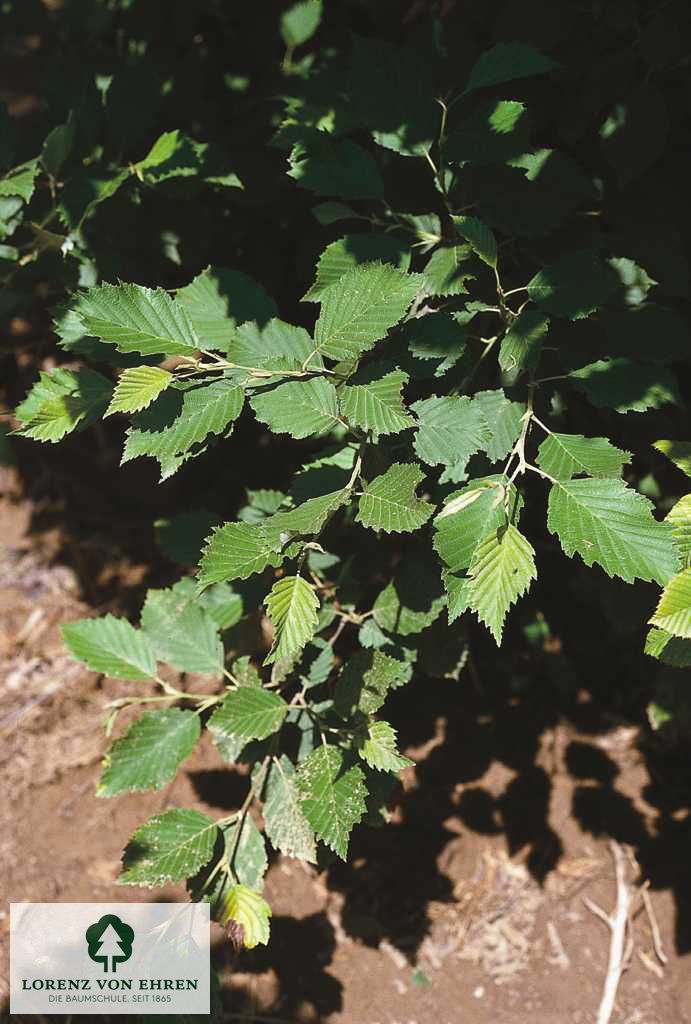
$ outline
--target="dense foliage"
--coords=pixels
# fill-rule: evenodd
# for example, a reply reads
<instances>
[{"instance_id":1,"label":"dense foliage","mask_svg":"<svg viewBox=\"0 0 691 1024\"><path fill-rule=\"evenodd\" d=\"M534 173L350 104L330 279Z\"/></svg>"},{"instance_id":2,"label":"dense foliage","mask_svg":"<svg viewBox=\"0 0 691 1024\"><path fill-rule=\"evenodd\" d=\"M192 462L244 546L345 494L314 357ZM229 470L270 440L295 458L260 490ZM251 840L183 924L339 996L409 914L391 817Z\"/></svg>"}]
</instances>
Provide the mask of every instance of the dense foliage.
<instances>
[{"instance_id":1,"label":"dense foliage","mask_svg":"<svg viewBox=\"0 0 691 1024\"><path fill-rule=\"evenodd\" d=\"M125 425L122 463L144 457L163 482L198 458L252 461L261 486L223 495L214 512L195 494L157 531L164 551L196 574L147 594L138 627L110 615L65 624L64 643L89 669L141 685L111 706L107 729L120 731L106 755L98 792L103 797L166 786L207 729L223 761L251 765L246 800L221 821L185 808L170 810L142 824L125 851L122 882L150 886L187 879L193 899L205 898L236 940L250 947L268 940L270 909L261 895L267 846L307 861L346 856L353 826L382 822L405 757L385 713L388 692L435 674L458 680L469 659L503 642L511 672L550 640L552 601L562 644L589 645L597 656L621 641L621 591L609 578L636 585L651 624L644 650L663 664L661 689L647 692L654 724L673 712L679 668L691 666L691 497L684 495L691 459L681 388L689 353L689 270L683 242L691 221L683 170L691 77L687 46L691 14L684 3L507 0L498 4L265 4L252 13L220 1L107 0L45 5L19 0L1 6L8 53L39 36L45 70L41 103L23 120L2 115L0 210L2 315L15 316L46 300L53 308L58 356L16 409L16 434L50 443L112 416ZM272 627L265 649L243 647L241 625L262 612ZM594 596L589 621L579 621L574 587ZM143 710L123 732L116 716L132 706ZM189 684L190 674L213 678L215 686ZM626 626L642 630L645 611Z\"/></svg>"}]
</instances>

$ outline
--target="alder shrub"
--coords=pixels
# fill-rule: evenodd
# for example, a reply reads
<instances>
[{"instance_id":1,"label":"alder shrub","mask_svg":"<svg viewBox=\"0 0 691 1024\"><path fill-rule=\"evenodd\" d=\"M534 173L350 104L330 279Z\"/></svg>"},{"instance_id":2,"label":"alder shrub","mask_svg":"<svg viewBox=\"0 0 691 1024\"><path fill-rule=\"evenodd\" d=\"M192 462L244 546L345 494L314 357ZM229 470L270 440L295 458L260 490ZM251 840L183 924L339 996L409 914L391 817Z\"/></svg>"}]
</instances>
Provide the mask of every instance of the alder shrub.
<instances>
[{"instance_id":1,"label":"alder shrub","mask_svg":"<svg viewBox=\"0 0 691 1024\"><path fill-rule=\"evenodd\" d=\"M408 24L350 3L332 13L313 0L286 7L269 22L275 43L256 67L270 66L270 110L255 165L235 166L217 110L206 142L182 93L204 62L199 54L179 86L172 56L163 70L140 3L94 4L88 27L72 24L76 4L52 15L71 39L85 32L93 53L80 91L64 88L67 116L51 128L37 154L0 179L8 309L19 308L41 280L54 300L59 365L42 373L16 410L18 436L53 443L100 420L126 422L122 462L145 458L163 482L198 458L267 462L264 487L226 497L233 515L220 522L193 500L159 528L160 543L182 565L199 560L195 573L147 594L138 626L109 614L63 625L64 644L88 669L134 684L110 706L100 797L168 785L206 730L224 763L249 765L247 794L239 810L220 819L180 807L144 821L125 849L121 882L149 887L187 880L191 898L211 901L214 916L247 948L269 941L270 908L261 893L269 845L311 863L346 857L353 828L384 821L399 772L412 763L400 750L386 710L389 692L436 674L458 680L483 627L498 646L542 571L561 550L560 588L584 562L600 587L606 576L655 584L645 652L673 669L691 666L691 502L676 468L691 476L691 442L683 440L678 372L689 358L688 275L678 225L690 212L667 156L682 139L688 61L677 42L690 17L678 6L507 3L487 13L411 12ZM216 57L213 74L224 75L228 108L246 126L259 116L253 90ZM270 624L270 648L239 653L238 626L260 610ZM217 218L227 237L227 258L187 271L206 256L202 235ZM310 279L269 269L280 246L300 269L310 246L321 249ZM205 3L201 39L224 31L222 4ZM533 609L517 625L539 639L545 621ZM117 35L128 40L129 57L102 58ZM125 248L108 250L121 222L134 234ZM295 473L273 477L272 444ZM142 712L123 730L117 719L124 707ZM170 31L193 38L195 14ZM253 244L260 226L253 275L242 255ZM237 424L249 418L259 426L236 442ZM197 693L191 674L215 681ZM157 238L155 258L136 256Z\"/></svg>"}]
</instances>

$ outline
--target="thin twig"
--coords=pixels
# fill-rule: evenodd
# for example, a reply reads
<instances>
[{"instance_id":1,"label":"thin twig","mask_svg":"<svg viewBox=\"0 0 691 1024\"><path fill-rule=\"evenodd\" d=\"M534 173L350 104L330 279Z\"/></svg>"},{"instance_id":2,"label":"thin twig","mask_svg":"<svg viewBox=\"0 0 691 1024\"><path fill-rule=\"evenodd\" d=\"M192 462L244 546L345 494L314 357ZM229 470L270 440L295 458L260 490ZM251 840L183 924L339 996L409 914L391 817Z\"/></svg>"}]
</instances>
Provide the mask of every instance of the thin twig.
<instances>
[{"instance_id":1,"label":"thin twig","mask_svg":"<svg viewBox=\"0 0 691 1024\"><path fill-rule=\"evenodd\" d=\"M654 950L661 964L666 965L668 962L668 958L663 949L661 937L651 898L648 889L649 883L647 880L641 890L642 899L646 910L651 930Z\"/></svg>"},{"instance_id":2,"label":"thin twig","mask_svg":"<svg viewBox=\"0 0 691 1024\"><path fill-rule=\"evenodd\" d=\"M583 899L589 910L604 921L611 931L608 967L597 1017L597 1024L609 1024L614 1007L617 990L626 959L625 941L632 900L632 891L626 882L626 870L624 854L620 846L614 841L610 841L610 848L614 863L617 895L615 908L611 915L607 915L597 904L587 898Z\"/></svg>"}]
</instances>

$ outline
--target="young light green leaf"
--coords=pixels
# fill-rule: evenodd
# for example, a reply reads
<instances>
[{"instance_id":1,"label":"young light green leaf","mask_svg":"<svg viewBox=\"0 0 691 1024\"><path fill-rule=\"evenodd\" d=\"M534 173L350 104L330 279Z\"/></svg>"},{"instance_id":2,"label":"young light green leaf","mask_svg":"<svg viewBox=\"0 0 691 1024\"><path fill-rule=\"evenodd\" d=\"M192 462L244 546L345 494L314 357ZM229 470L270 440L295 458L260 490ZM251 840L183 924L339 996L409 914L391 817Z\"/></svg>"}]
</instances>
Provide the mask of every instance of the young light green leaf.
<instances>
[{"instance_id":1,"label":"young light green leaf","mask_svg":"<svg viewBox=\"0 0 691 1024\"><path fill-rule=\"evenodd\" d=\"M266 798L262 812L266 834L274 848L285 855L293 857L309 862L314 862L316 858L316 850L313 832L302 810L299 793L295 783L295 772L292 764L286 756L282 755L270 768L265 790Z\"/></svg>"},{"instance_id":2,"label":"young light green leaf","mask_svg":"<svg viewBox=\"0 0 691 1024\"><path fill-rule=\"evenodd\" d=\"M423 271L425 293L432 296L448 297L467 293L466 281L476 280L476 267L472 260L472 251L470 246L466 245L440 247L432 254Z\"/></svg>"},{"instance_id":3,"label":"young light green leaf","mask_svg":"<svg viewBox=\"0 0 691 1024\"><path fill-rule=\"evenodd\" d=\"M158 367L140 366L125 369L119 379L104 417L117 412L136 412L146 408L166 389L173 379L173 375L167 371Z\"/></svg>"},{"instance_id":4,"label":"young light green leaf","mask_svg":"<svg viewBox=\"0 0 691 1024\"><path fill-rule=\"evenodd\" d=\"M170 708L163 710L146 712L129 728L125 734L114 742L104 758L102 774L96 791L96 796L107 797L130 791L158 790L173 779L179 766L191 753L200 735L199 717L195 712Z\"/></svg>"},{"instance_id":5,"label":"young light green leaf","mask_svg":"<svg viewBox=\"0 0 691 1024\"><path fill-rule=\"evenodd\" d=\"M147 636L133 627L128 621L108 614L100 618L80 620L62 625L61 634L64 642L74 657L83 662L92 670L112 677L135 681L151 679L156 673L156 662L154 650Z\"/></svg>"},{"instance_id":6,"label":"young light green leaf","mask_svg":"<svg viewBox=\"0 0 691 1024\"><path fill-rule=\"evenodd\" d=\"M538 272L527 285L528 296L548 313L573 320L584 318L602 306L619 288L619 279L611 267L590 250L580 250L565 254L554 264Z\"/></svg>"},{"instance_id":7,"label":"young light green leaf","mask_svg":"<svg viewBox=\"0 0 691 1024\"><path fill-rule=\"evenodd\" d=\"M324 378L315 378L307 381L293 381L281 384L272 390L257 394L251 398L250 403L258 419L269 426L270 431L278 434L287 433L297 439L327 432L337 424L339 415L337 394L334 385Z\"/></svg>"},{"instance_id":8,"label":"young light green leaf","mask_svg":"<svg viewBox=\"0 0 691 1024\"><path fill-rule=\"evenodd\" d=\"M358 264L376 261L390 264L405 272L409 268L411 256L410 247L406 242L387 234L361 234L353 233L335 241L326 247L317 264L315 281L303 298L303 301L322 301L324 292Z\"/></svg>"},{"instance_id":9,"label":"young light green leaf","mask_svg":"<svg viewBox=\"0 0 691 1024\"><path fill-rule=\"evenodd\" d=\"M205 349L216 349L226 352L235 335L237 326L247 321L253 321L260 328L278 314L278 308L263 287L243 272L222 267L208 267L175 295L177 300L186 308L200 342Z\"/></svg>"},{"instance_id":10,"label":"young light green leaf","mask_svg":"<svg viewBox=\"0 0 691 1024\"><path fill-rule=\"evenodd\" d=\"M548 529L557 535L567 556L579 553L586 565L599 564L609 576L618 576L630 583L636 578L648 581L655 580L664 586L678 568L679 562L673 543L673 532L670 524L657 522L652 515L652 503L640 494L629 489L622 480L576 479L556 482L551 488L548 506Z\"/></svg>"},{"instance_id":11,"label":"young light green leaf","mask_svg":"<svg viewBox=\"0 0 691 1024\"><path fill-rule=\"evenodd\" d=\"M167 389L149 409L136 415L128 431L122 459L123 464L136 458L146 456L155 458L161 466L161 480L166 479L177 471L185 460L204 450L195 449L210 435L219 435L241 415L244 401L244 391L231 380L222 379L188 387L184 390Z\"/></svg>"},{"instance_id":12,"label":"young light green leaf","mask_svg":"<svg viewBox=\"0 0 691 1024\"><path fill-rule=\"evenodd\" d=\"M87 368L74 371L58 368L49 373L41 372L39 381L35 383L21 404L14 411L20 424L15 433L41 441L57 442L76 428L82 429L102 415L112 391L112 383L100 374Z\"/></svg>"},{"instance_id":13,"label":"young light green leaf","mask_svg":"<svg viewBox=\"0 0 691 1024\"><path fill-rule=\"evenodd\" d=\"M481 406L467 397L446 396L442 397L433 396L413 404L412 409L418 417L419 425L414 444L415 450L422 460L432 466L440 464L450 466L468 459L491 440L491 432Z\"/></svg>"},{"instance_id":14,"label":"young light green leaf","mask_svg":"<svg viewBox=\"0 0 691 1024\"><path fill-rule=\"evenodd\" d=\"M468 572L467 595L469 607L476 612L480 620L487 625L497 644L501 644L503 628L506 616L512 604L527 591L532 581L537 578L533 547L512 523L494 530L485 537L476 548Z\"/></svg>"},{"instance_id":15,"label":"young light green leaf","mask_svg":"<svg viewBox=\"0 0 691 1024\"><path fill-rule=\"evenodd\" d=\"M407 274L387 264L373 263L358 266L349 271L327 290L323 298L320 315L315 328L315 350L334 360L356 359L363 351L371 349L402 318L422 284L421 276Z\"/></svg>"},{"instance_id":16,"label":"young light green leaf","mask_svg":"<svg viewBox=\"0 0 691 1024\"><path fill-rule=\"evenodd\" d=\"M496 268L498 255L496 238L490 228L480 220L471 216L460 215L451 217L457 231L469 244L475 253L487 264L491 267Z\"/></svg>"},{"instance_id":17,"label":"young light green leaf","mask_svg":"<svg viewBox=\"0 0 691 1024\"><path fill-rule=\"evenodd\" d=\"M231 887L226 894L221 919L221 923L233 929L233 934L237 942L249 950L259 945L267 945L269 940L271 908L264 898L257 892L241 884Z\"/></svg>"},{"instance_id":18,"label":"young light green leaf","mask_svg":"<svg viewBox=\"0 0 691 1024\"><path fill-rule=\"evenodd\" d=\"M292 50L307 42L313 35L319 26L322 15L322 5L321 0L302 0L288 7L280 16L280 29L283 40L287 47Z\"/></svg>"},{"instance_id":19,"label":"young light green leaf","mask_svg":"<svg viewBox=\"0 0 691 1024\"><path fill-rule=\"evenodd\" d=\"M675 504L666 516L666 520L672 527L675 547L680 554L683 569L691 568L691 494L687 494Z\"/></svg>"},{"instance_id":20,"label":"young light green leaf","mask_svg":"<svg viewBox=\"0 0 691 1024\"><path fill-rule=\"evenodd\" d=\"M192 355L200 343L186 309L161 288L151 289L133 284L103 284L88 289L79 295L73 308L89 334L115 346L121 352L137 352L143 355Z\"/></svg>"},{"instance_id":21,"label":"young light green leaf","mask_svg":"<svg viewBox=\"0 0 691 1024\"><path fill-rule=\"evenodd\" d=\"M278 660L294 658L314 635L318 626L318 616L319 600L312 585L300 576L288 576L276 581L265 602L268 614L273 626L274 636L272 647L264 662L270 664Z\"/></svg>"},{"instance_id":22,"label":"young light green leaf","mask_svg":"<svg viewBox=\"0 0 691 1024\"><path fill-rule=\"evenodd\" d=\"M691 569L686 568L668 582L664 589L654 615L648 622L662 629L674 636L684 639L691 639Z\"/></svg>"},{"instance_id":23,"label":"young light green leaf","mask_svg":"<svg viewBox=\"0 0 691 1024\"><path fill-rule=\"evenodd\" d=\"M667 440L660 440L654 443L654 447L663 454L667 456L686 476L691 477L691 442Z\"/></svg>"},{"instance_id":24,"label":"young light green leaf","mask_svg":"<svg viewBox=\"0 0 691 1024\"><path fill-rule=\"evenodd\" d=\"M149 590L142 612L141 621L142 630L150 640L159 659L182 671L221 676L223 671L224 651L216 623L187 589L178 586L165 590Z\"/></svg>"},{"instance_id":25,"label":"young light green leaf","mask_svg":"<svg viewBox=\"0 0 691 1024\"><path fill-rule=\"evenodd\" d=\"M336 747L321 745L299 767L297 774L297 785L301 800L301 808L309 824L320 839L342 859L346 859L350 832L366 812L366 797L365 778L361 769L356 765L349 767L342 750Z\"/></svg>"},{"instance_id":26,"label":"young light green leaf","mask_svg":"<svg viewBox=\"0 0 691 1024\"><path fill-rule=\"evenodd\" d=\"M586 474L593 477L612 478L621 476L622 466L631 460L631 453L617 448L605 438L590 438L580 435L552 433L539 446L537 459L538 465L554 479L567 480L576 475Z\"/></svg>"},{"instance_id":27,"label":"young light green leaf","mask_svg":"<svg viewBox=\"0 0 691 1024\"><path fill-rule=\"evenodd\" d=\"M498 43L479 57L471 70L465 93L478 89L493 86L504 82L556 70L560 66L554 61L529 45L518 41Z\"/></svg>"},{"instance_id":28,"label":"young light green leaf","mask_svg":"<svg viewBox=\"0 0 691 1024\"><path fill-rule=\"evenodd\" d=\"M123 872L118 879L119 883L151 887L163 885L168 882L177 882L198 872L212 858L218 835L217 824L205 815L193 810L174 809L148 819L133 835L123 855Z\"/></svg>"},{"instance_id":29,"label":"young light green leaf","mask_svg":"<svg viewBox=\"0 0 691 1024\"><path fill-rule=\"evenodd\" d=\"M228 694L209 720L208 727L212 733L247 740L256 739L260 740L272 735L280 728L288 711L288 706L279 694L253 686L242 686Z\"/></svg>"},{"instance_id":30,"label":"young light green leaf","mask_svg":"<svg viewBox=\"0 0 691 1024\"><path fill-rule=\"evenodd\" d=\"M367 527L387 533L395 532L400 533L412 532L420 528L432 515L434 507L424 500L416 498L415 490L425 476L419 465L395 463L385 472L366 485L364 492L361 496L356 521Z\"/></svg>"},{"instance_id":31,"label":"young light green leaf","mask_svg":"<svg viewBox=\"0 0 691 1024\"><path fill-rule=\"evenodd\" d=\"M411 766L415 763L399 753L397 747L397 737L396 730L388 723L384 721L371 721L362 732L356 736L356 742L358 753L371 768L381 771L397 773L407 767Z\"/></svg>"},{"instance_id":32,"label":"young light green leaf","mask_svg":"<svg viewBox=\"0 0 691 1024\"><path fill-rule=\"evenodd\" d=\"M401 393L402 388L408 380L408 375L397 369L378 378L369 380L365 383L353 383L345 386L341 393L341 406L343 414L351 424L366 431L371 430L376 436L396 433L414 425L415 420L405 409L402 402Z\"/></svg>"},{"instance_id":33,"label":"young light green leaf","mask_svg":"<svg viewBox=\"0 0 691 1024\"><path fill-rule=\"evenodd\" d=\"M549 317L537 310L525 309L518 316L502 339L498 360L501 368L508 372L521 372L537 368L543 340L549 328Z\"/></svg>"},{"instance_id":34,"label":"young light green leaf","mask_svg":"<svg viewBox=\"0 0 691 1024\"><path fill-rule=\"evenodd\" d=\"M599 360L573 371L569 375L576 387L583 391L591 404L599 408L612 408L619 413L634 412L643 412L651 408L659 408L664 404L680 402L675 375L667 367L636 363L623 357L607 360Z\"/></svg>"},{"instance_id":35,"label":"young light green leaf","mask_svg":"<svg viewBox=\"0 0 691 1024\"><path fill-rule=\"evenodd\" d=\"M519 435L526 408L523 403L509 400L501 389L476 393L472 402L479 405L482 411L491 435L490 440L483 445L488 457L492 463L505 458L511 450Z\"/></svg>"}]
</instances>

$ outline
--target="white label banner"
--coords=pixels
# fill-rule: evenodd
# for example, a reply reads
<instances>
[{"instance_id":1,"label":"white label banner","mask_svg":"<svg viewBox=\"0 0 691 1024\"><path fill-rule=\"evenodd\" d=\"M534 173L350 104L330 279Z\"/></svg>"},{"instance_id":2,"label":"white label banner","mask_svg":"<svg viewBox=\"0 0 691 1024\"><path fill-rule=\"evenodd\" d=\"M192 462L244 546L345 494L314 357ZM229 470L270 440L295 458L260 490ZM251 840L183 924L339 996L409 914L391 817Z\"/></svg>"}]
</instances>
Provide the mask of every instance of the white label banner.
<instances>
[{"instance_id":1,"label":"white label banner","mask_svg":"<svg viewBox=\"0 0 691 1024\"><path fill-rule=\"evenodd\" d=\"M10 913L10 1014L209 1014L210 1008L209 904L133 903L12 903Z\"/></svg>"}]
</instances>

